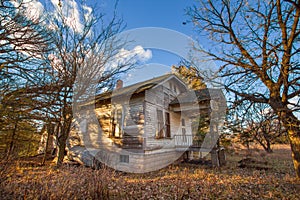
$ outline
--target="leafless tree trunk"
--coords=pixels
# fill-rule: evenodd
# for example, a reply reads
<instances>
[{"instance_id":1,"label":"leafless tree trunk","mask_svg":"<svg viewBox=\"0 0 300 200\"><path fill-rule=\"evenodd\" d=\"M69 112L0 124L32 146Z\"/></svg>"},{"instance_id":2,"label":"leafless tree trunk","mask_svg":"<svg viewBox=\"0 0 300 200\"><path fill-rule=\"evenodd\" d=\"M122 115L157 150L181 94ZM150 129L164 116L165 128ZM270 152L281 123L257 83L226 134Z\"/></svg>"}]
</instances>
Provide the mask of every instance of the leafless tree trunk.
<instances>
[{"instance_id":1,"label":"leafless tree trunk","mask_svg":"<svg viewBox=\"0 0 300 200\"><path fill-rule=\"evenodd\" d=\"M57 166L61 165L65 154L66 143L71 129L73 117L72 106L75 100L77 103L87 91L94 92L91 88L101 89L109 85L116 75L130 69L131 63L122 63L113 68L109 66L121 48L123 48L125 43L114 36L122 30L122 21L113 16L109 22L105 24L104 14L95 12L87 13L83 6L78 3L78 11L80 15L80 21L70 25L67 19L68 12L73 12L61 5L54 5L56 16L49 16L49 22L54 27L53 36L53 51L49 57L50 64L54 70L53 78L53 86L56 88L51 89L57 98L56 101L58 106L55 115L60 124L60 131L57 138L58 152ZM78 78L82 84L74 85Z\"/></svg>"},{"instance_id":2,"label":"leafless tree trunk","mask_svg":"<svg viewBox=\"0 0 300 200\"><path fill-rule=\"evenodd\" d=\"M230 124L229 128L233 130L238 130L241 139L251 140L260 144L264 149L267 153L272 153L271 145L275 142L277 138L285 136L285 131L282 126L282 122L279 121L277 116L268 104L255 103L247 101L242 101L240 105L233 104L230 110L228 119Z\"/></svg>"},{"instance_id":3,"label":"leafless tree trunk","mask_svg":"<svg viewBox=\"0 0 300 200\"><path fill-rule=\"evenodd\" d=\"M7 154L7 158L12 154L14 146L15 141L15 137L17 133L18 125L18 120L16 120L14 124L14 128L13 128L10 140L8 147Z\"/></svg>"},{"instance_id":4,"label":"leafless tree trunk","mask_svg":"<svg viewBox=\"0 0 300 200\"><path fill-rule=\"evenodd\" d=\"M201 33L206 33L212 44L209 50L200 49L200 51L205 52L211 59L223 64L220 67L220 74L223 78L226 90L241 97L241 100L247 100L252 102L269 104L276 113L287 131L291 146L292 154L296 176L300 179L300 120L295 116L295 112L299 112L299 96L300 92L299 41L300 30L299 23L300 9L296 9L300 4L299 0L289 2L281 0L259 1L255 2L242 0L234 1L225 1L216 2L212 0L200 0L200 4L189 9L188 12L192 19L192 21Z\"/></svg>"},{"instance_id":5,"label":"leafless tree trunk","mask_svg":"<svg viewBox=\"0 0 300 200\"><path fill-rule=\"evenodd\" d=\"M49 43L51 40L50 34L46 27L42 25L43 23L43 19L36 21L26 16L25 8L26 2L18 1L13 2L8 0L5 0L0 3L0 86L0 126L2 130L8 132L13 125L19 123L18 128L13 130L13 135L16 136L15 140L21 143L20 139L26 134L30 135L36 133L31 130L27 130L24 126L34 122L34 120L42 120L42 111L38 108L48 107L37 102L38 95L28 95L26 91L34 87L44 85L47 79L46 73L49 69L44 64L44 55L46 55L49 50Z\"/></svg>"}]
</instances>

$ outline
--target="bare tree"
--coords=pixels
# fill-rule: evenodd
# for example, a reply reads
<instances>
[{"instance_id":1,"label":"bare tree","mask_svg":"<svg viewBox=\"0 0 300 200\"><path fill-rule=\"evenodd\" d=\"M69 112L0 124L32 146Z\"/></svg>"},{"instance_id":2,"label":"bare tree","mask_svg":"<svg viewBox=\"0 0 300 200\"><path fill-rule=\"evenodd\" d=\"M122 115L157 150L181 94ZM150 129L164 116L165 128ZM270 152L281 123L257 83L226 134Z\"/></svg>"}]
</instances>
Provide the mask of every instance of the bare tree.
<instances>
[{"instance_id":1,"label":"bare tree","mask_svg":"<svg viewBox=\"0 0 300 200\"><path fill-rule=\"evenodd\" d=\"M50 89L57 98L55 106L56 112L55 116L59 124L60 131L58 136L58 156L57 165L60 166L63 160L67 141L71 128L73 118L72 105L75 101L80 101L84 95L90 92L95 92L95 89L101 90L110 86L116 75L124 72L130 68L131 62L122 62L114 63L114 60L119 53L120 49L124 47L125 42L115 36L122 30L122 20L117 19L116 15L107 23L104 14L100 12L96 12L90 8L87 9L83 4L78 5L78 10L71 10L63 1L57 5L53 5L54 12L49 18L49 23L53 31L53 52L48 57L50 64L54 70L52 89ZM70 16L73 12L77 12L80 16L78 19L74 18L70 22ZM75 80L79 81L82 83L75 85Z\"/></svg>"},{"instance_id":2,"label":"bare tree","mask_svg":"<svg viewBox=\"0 0 300 200\"><path fill-rule=\"evenodd\" d=\"M198 90L203 89L207 87L203 80L203 79L198 72L197 69L191 66L189 68L183 65L177 66L173 65L175 66L172 66L172 72L177 75L184 79L191 89L196 90Z\"/></svg>"},{"instance_id":3,"label":"bare tree","mask_svg":"<svg viewBox=\"0 0 300 200\"><path fill-rule=\"evenodd\" d=\"M264 104L257 104L253 106L252 114L253 115L249 116L248 126L251 135L254 139L256 141L263 147L266 152L271 153L273 152L271 146L273 144L274 144L277 138L282 136L285 132L283 129L282 125L278 118L275 114L272 109L270 109Z\"/></svg>"},{"instance_id":4,"label":"bare tree","mask_svg":"<svg viewBox=\"0 0 300 200\"><path fill-rule=\"evenodd\" d=\"M5 0L0 3L0 93L0 116L1 136L7 135L10 140L0 140L7 143L9 147L7 151L9 155L12 151L18 138L23 138L28 137L35 131L32 131L35 125L35 120L42 119L40 111L34 113L38 107L37 101L38 95L32 96L27 95L27 90L31 88L44 85L48 82L46 74L49 69L45 66L44 57L49 50L49 44L52 38L47 28L43 24L43 19L37 21L26 14L26 8L27 4L20 1L16 2ZM28 132L26 127L28 125L32 126Z\"/></svg>"},{"instance_id":5,"label":"bare tree","mask_svg":"<svg viewBox=\"0 0 300 200\"><path fill-rule=\"evenodd\" d=\"M21 89L24 94L25 88L29 88L35 85L42 85L48 77L43 76L43 74L47 69L44 64L44 57L50 49L49 50L49 45L52 40L49 30L43 25L44 21L41 19L37 21L26 14L27 3L20 1L13 3L13 1L3 0L0 5L0 73L1 79L0 88L2 98L13 91L16 91Z\"/></svg>"},{"instance_id":6,"label":"bare tree","mask_svg":"<svg viewBox=\"0 0 300 200\"><path fill-rule=\"evenodd\" d=\"M231 116L229 117L230 121L229 120L230 125L229 128L237 135L241 142L249 148L249 142L257 142L266 152L271 153L273 152L271 146L273 144L277 141L279 137L285 137L285 130L284 130L281 122L279 121L277 116L268 104L256 103L251 102L247 101L243 101L240 105L235 105L235 107L232 107L229 113Z\"/></svg>"},{"instance_id":7,"label":"bare tree","mask_svg":"<svg viewBox=\"0 0 300 200\"><path fill-rule=\"evenodd\" d=\"M209 57L221 64L220 69L220 74L223 78L226 90L239 96L243 100L247 100L253 102L269 104L278 116L286 130L290 141L295 171L298 178L300 177L300 120L295 116L295 112L299 111L299 100L294 98L299 98L300 91L299 42L300 29L299 24L300 9L296 9L300 4L299 0L291 1L292 3L281 0L257 1L252 1L240 0L236 1L224 0L218 2L211 0L201 0L199 4L189 9L188 13L191 17L192 21L199 31L209 37L212 47L208 50L199 49L206 53Z\"/></svg>"},{"instance_id":8,"label":"bare tree","mask_svg":"<svg viewBox=\"0 0 300 200\"><path fill-rule=\"evenodd\" d=\"M24 84L25 80L27 80L28 84L32 84L37 77L34 77L36 71L42 68L43 66L41 61L44 55L49 49L49 43L51 39L49 32L46 27L42 26L43 22L42 20L38 22L27 17L24 7L25 3L14 4L10 1L2 1L0 8L0 73L2 81L0 86L2 92L8 91L8 85L12 85L11 82L16 82L16 77L20 78L24 81L22 83L19 79L17 85Z\"/></svg>"}]
</instances>

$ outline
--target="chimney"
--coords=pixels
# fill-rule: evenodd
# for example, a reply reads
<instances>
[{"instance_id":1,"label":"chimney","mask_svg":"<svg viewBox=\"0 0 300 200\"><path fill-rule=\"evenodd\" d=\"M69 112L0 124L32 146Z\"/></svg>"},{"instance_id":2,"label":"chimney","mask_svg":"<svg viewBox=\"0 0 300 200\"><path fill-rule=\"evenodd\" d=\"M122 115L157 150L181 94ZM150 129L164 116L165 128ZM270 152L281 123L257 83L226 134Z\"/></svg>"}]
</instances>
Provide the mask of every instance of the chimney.
<instances>
[{"instance_id":1,"label":"chimney","mask_svg":"<svg viewBox=\"0 0 300 200\"><path fill-rule=\"evenodd\" d=\"M119 79L120 80L117 80L116 86L116 90L123 88L123 81Z\"/></svg>"}]
</instances>

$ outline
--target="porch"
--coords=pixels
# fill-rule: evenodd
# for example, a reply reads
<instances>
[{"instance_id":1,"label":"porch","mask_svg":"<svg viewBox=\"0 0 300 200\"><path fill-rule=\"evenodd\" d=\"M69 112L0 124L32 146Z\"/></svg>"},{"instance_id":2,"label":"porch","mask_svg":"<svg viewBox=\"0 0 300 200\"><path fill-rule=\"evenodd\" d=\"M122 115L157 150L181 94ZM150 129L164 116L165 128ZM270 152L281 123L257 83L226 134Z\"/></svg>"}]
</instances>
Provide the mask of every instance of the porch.
<instances>
[{"instance_id":1,"label":"porch","mask_svg":"<svg viewBox=\"0 0 300 200\"><path fill-rule=\"evenodd\" d=\"M200 137L192 135L174 135L174 137L172 138L166 138L166 140L173 143L173 145L169 145L176 149L176 151L199 151L200 149L204 152L208 152L211 150L203 148L201 149L202 141ZM110 138L113 140L114 144L120 147L120 148L129 149L145 149L147 140L152 140L157 141L158 145L160 141L165 140L162 138L163 139L148 138L140 136L134 136L124 135L123 137L115 138Z\"/></svg>"},{"instance_id":2,"label":"porch","mask_svg":"<svg viewBox=\"0 0 300 200\"><path fill-rule=\"evenodd\" d=\"M212 148L208 148L202 147L202 144L203 142L201 137L192 135L175 135L174 137L175 147L176 151L180 151L184 152L188 151L192 151L206 153L210 153L212 150Z\"/></svg>"},{"instance_id":3,"label":"porch","mask_svg":"<svg viewBox=\"0 0 300 200\"><path fill-rule=\"evenodd\" d=\"M202 140L199 136L189 135L174 135L174 138L166 138L169 142L169 149L173 149L177 152L186 153L188 159L198 159L191 153L198 153L201 155L199 159L203 158L202 155L205 156L210 154L211 160L213 166L220 166L225 165L226 161L225 155L225 151L223 147L219 147L209 148L202 147ZM125 149L132 152L138 152L142 153L146 151L150 151L162 149L164 147L157 143L157 145L150 147L146 145L147 141L151 138L142 137L138 136L125 136L122 138L114 138L114 144L121 148ZM158 139L159 142L163 139Z\"/></svg>"},{"instance_id":4,"label":"porch","mask_svg":"<svg viewBox=\"0 0 300 200\"><path fill-rule=\"evenodd\" d=\"M212 166L216 166L219 167L225 165L226 163L225 151L223 147L217 146L216 146L212 148L208 148L202 147L202 140L203 139L198 136L188 135L175 135L174 137L175 147L176 151L186 152L186 159L193 159L193 157L192 152L196 152L200 154L200 158L202 158L203 153L206 155L210 153L211 157Z\"/></svg>"}]
</instances>

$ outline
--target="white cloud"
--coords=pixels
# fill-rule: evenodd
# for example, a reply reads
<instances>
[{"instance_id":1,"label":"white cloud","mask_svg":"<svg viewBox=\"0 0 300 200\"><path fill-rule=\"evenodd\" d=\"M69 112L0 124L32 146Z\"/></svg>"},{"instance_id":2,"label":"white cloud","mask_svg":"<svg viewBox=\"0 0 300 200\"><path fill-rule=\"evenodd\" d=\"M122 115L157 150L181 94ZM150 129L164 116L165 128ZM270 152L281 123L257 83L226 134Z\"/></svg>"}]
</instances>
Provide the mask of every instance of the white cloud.
<instances>
[{"instance_id":1,"label":"white cloud","mask_svg":"<svg viewBox=\"0 0 300 200\"><path fill-rule=\"evenodd\" d=\"M51 2L55 8L54 16L59 19L60 19L58 12L60 12L61 11L63 16L65 17L65 21L66 25L70 27L76 31L76 32L80 32L83 30L83 26L81 22L80 21L80 16L77 3L73 0L67 0L63 1L55 0L51 0Z\"/></svg>"},{"instance_id":2,"label":"white cloud","mask_svg":"<svg viewBox=\"0 0 300 200\"><path fill-rule=\"evenodd\" d=\"M76 33L82 33L84 29L83 19L86 21L90 21L93 17L92 13L93 9L86 5L78 5L75 0L50 0L55 10L49 15L61 21L61 18L59 13L60 11L64 18L66 25L73 29ZM29 19L33 20L34 22L38 22L45 14L45 10L43 4L38 0L24 0L20 2L13 0L9 1L17 8L19 8L20 12L23 12L25 16ZM49 28L54 30L58 27L50 22L48 25ZM82 10L82 16L78 7L81 6ZM89 36L93 35L89 32Z\"/></svg>"},{"instance_id":3,"label":"white cloud","mask_svg":"<svg viewBox=\"0 0 300 200\"><path fill-rule=\"evenodd\" d=\"M88 21L89 21L92 16L92 8L85 5L82 6L82 7L85 12L84 15L85 20Z\"/></svg>"},{"instance_id":4,"label":"white cloud","mask_svg":"<svg viewBox=\"0 0 300 200\"><path fill-rule=\"evenodd\" d=\"M71 27L74 31L78 33L82 33L84 29L84 26L82 21L81 20L81 14L79 10L77 2L74 0L66 0L62 1L56 0L50 0L53 5L55 9L55 11L53 15L58 19L60 19L58 12L62 11L62 14L65 18L65 22L67 26ZM88 21L90 19L92 11L92 8L86 5L82 5L84 19Z\"/></svg>"},{"instance_id":5,"label":"white cloud","mask_svg":"<svg viewBox=\"0 0 300 200\"><path fill-rule=\"evenodd\" d=\"M117 68L119 66L123 65L127 65L127 66L135 64L139 62L145 62L151 59L152 57L152 51L148 49L146 51L142 46L138 45L139 46L135 46L132 50L128 50L123 48L119 50L119 51L116 55L112 60L112 61L107 64L107 66L108 66L106 70Z\"/></svg>"},{"instance_id":6,"label":"white cloud","mask_svg":"<svg viewBox=\"0 0 300 200\"><path fill-rule=\"evenodd\" d=\"M93 9L87 5L79 4L74 0L50 0L54 8L53 12L50 12L50 16L56 18L61 22L61 14L64 18L65 24L71 28L78 33L82 33L84 30L84 24L83 20L90 21L93 17L92 13ZM43 4L38 0L23 0L22 3L17 1L11 0L11 3L17 8L19 8L20 12L23 12L26 17L38 23L41 18L45 15L45 10ZM50 22L51 23L47 25L50 29L54 30L57 28L56 25ZM78 7L82 8L82 14ZM93 33L88 33L90 37Z\"/></svg>"},{"instance_id":7,"label":"white cloud","mask_svg":"<svg viewBox=\"0 0 300 200\"><path fill-rule=\"evenodd\" d=\"M150 59L152 58L152 54L151 50L145 50L142 46L138 45L131 50L127 50L123 48L122 48L116 56L116 61L121 63L125 63L129 61L133 62L135 63L140 61L141 62L145 62Z\"/></svg>"},{"instance_id":8,"label":"white cloud","mask_svg":"<svg viewBox=\"0 0 300 200\"><path fill-rule=\"evenodd\" d=\"M38 1L34 0L27 0L23 1L25 2L24 6L25 6L26 11L25 15L30 19L34 21L38 21L43 14L44 10L44 6Z\"/></svg>"},{"instance_id":9,"label":"white cloud","mask_svg":"<svg viewBox=\"0 0 300 200\"><path fill-rule=\"evenodd\" d=\"M26 17L31 20L35 22L39 22L39 20L43 15L44 9L44 5L43 7L42 3L37 0L24 0L20 2L15 1L11 1L12 4L22 12L23 12Z\"/></svg>"},{"instance_id":10,"label":"white cloud","mask_svg":"<svg viewBox=\"0 0 300 200\"><path fill-rule=\"evenodd\" d=\"M145 62L152 58L152 51L148 49L149 50L145 50L142 46L136 46L133 50L133 51L137 56L137 60L142 61L140 62Z\"/></svg>"},{"instance_id":11,"label":"white cloud","mask_svg":"<svg viewBox=\"0 0 300 200\"><path fill-rule=\"evenodd\" d=\"M35 30L30 26L24 26L19 29L12 32L7 36L13 40L11 41L5 40L1 40L0 44L4 45L8 45L10 46L17 51L22 53L28 56L32 56L38 58L42 58L43 55L39 53L36 50L40 47L33 43L24 42L24 40L30 40L35 34ZM15 8L18 13L19 14L24 16L36 23L39 23L41 17L44 11L44 9L43 5L39 2L35 0L25 0L21 1L10 1ZM17 23L12 19L14 18L8 18L11 16L8 16L4 18L2 17L0 22L1 26L6 26L11 23Z\"/></svg>"}]
</instances>

